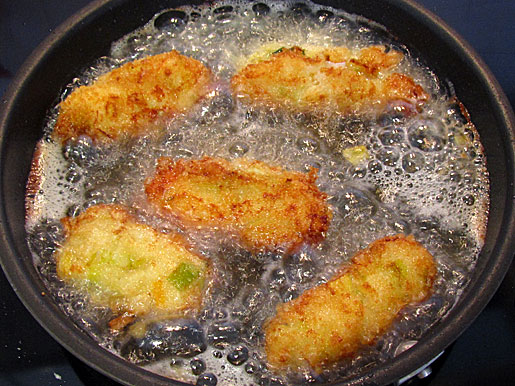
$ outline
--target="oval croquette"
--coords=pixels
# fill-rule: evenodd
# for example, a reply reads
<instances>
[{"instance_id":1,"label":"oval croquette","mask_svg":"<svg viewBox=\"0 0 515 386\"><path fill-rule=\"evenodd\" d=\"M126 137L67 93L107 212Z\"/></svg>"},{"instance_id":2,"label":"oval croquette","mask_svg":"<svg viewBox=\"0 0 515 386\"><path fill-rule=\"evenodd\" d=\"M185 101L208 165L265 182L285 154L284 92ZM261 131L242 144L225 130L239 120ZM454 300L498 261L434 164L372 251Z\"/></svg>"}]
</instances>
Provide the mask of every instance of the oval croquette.
<instances>
[{"instance_id":1,"label":"oval croquette","mask_svg":"<svg viewBox=\"0 0 515 386\"><path fill-rule=\"evenodd\" d=\"M384 46L371 46L363 49L354 55L346 48L311 48L307 50L298 47L282 48L271 55L265 60L247 65L232 78L231 83L235 97L253 103L279 107L294 111L310 112L319 110L336 111L343 114L361 113L385 107L389 102L400 100L408 102L415 107L424 103L428 98L427 92L409 76L391 71L402 59L402 54L393 50L386 52Z\"/></svg>"},{"instance_id":2,"label":"oval croquette","mask_svg":"<svg viewBox=\"0 0 515 386\"><path fill-rule=\"evenodd\" d=\"M190 109L211 90L212 80L211 72L200 61L181 55L176 50L130 62L101 76L90 85L77 88L59 105L59 113L53 134L54 138L62 142L84 135L91 137L95 143L110 143L115 141L161 131L163 127L161 120L172 117Z\"/></svg>"},{"instance_id":3,"label":"oval croquette","mask_svg":"<svg viewBox=\"0 0 515 386\"><path fill-rule=\"evenodd\" d=\"M58 276L65 281L86 290L94 303L110 307L115 312L138 316L151 313L156 315L181 316L200 308L208 281L209 271L208 261L189 250L180 236L162 233L147 225L138 222L123 206L102 204L90 207L76 218L67 217L62 220L65 232L65 240L55 253Z\"/></svg>"},{"instance_id":4,"label":"oval croquette","mask_svg":"<svg viewBox=\"0 0 515 386\"><path fill-rule=\"evenodd\" d=\"M377 240L354 256L351 264L344 266L340 274L328 282L308 290L297 298L278 307L276 315L265 325L265 349L269 366L275 370L311 368L318 372L343 358L352 356L364 345L370 345L391 326L400 310L409 304L422 301L430 296L432 286L436 273L435 263L430 253L411 236L398 235Z\"/></svg>"},{"instance_id":5,"label":"oval croquette","mask_svg":"<svg viewBox=\"0 0 515 386\"><path fill-rule=\"evenodd\" d=\"M291 252L305 243L317 243L323 239L328 228L332 215L326 200L327 196L316 187L316 169L307 174L283 170L260 161L241 158L229 161L224 159L206 157L199 160L193 160L161 158L158 163L155 175L146 181L145 190L149 201L159 208L161 213L175 217L185 226L217 227L229 233L236 233L246 247L252 250L272 250L281 248Z\"/></svg>"}]
</instances>

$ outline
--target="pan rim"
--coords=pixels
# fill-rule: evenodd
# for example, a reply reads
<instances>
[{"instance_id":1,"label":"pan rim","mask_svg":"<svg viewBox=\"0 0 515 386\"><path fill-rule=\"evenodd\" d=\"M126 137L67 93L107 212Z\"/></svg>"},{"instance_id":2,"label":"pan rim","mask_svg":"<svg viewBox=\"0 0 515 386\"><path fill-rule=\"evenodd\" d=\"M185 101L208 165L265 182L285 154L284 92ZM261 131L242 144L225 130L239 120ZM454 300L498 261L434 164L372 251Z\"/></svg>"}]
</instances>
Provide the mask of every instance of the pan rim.
<instances>
[{"instance_id":1,"label":"pan rim","mask_svg":"<svg viewBox=\"0 0 515 386\"><path fill-rule=\"evenodd\" d=\"M372 375L362 373L348 382L352 384L370 384L383 383L397 379L406 374L406 368L416 369L426 363L457 338L479 314L496 291L512 260L501 256L513 255L514 246L513 235L515 228L515 219L513 215L503 217L502 234L497 235L497 241L502 235L502 241L497 243L496 248L484 253L488 255L487 263L468 286L469 291L462 295L458 303L447 316L453 323L444 325L441 329L434 329L425 335L414 348L380 365L381 369ZM17 258L20 254L15 245L5 205L4 187L0 191L0 221L6 231L1 233L1 249L2 253L0 263L11 285L25 306L44 328L62 345L76 356L100 372L122 383L133 382L139 384L147 380L153 384L170 384L175 382L154 374L149 378L150 373L106 351L95 344L96 348L82 345L80 339L75 339L70 342L70 337L62 337L61 331L73 331L72 337L83 337L84 333L61 313L48 312L50 305L40 294L41 290L32 281L33 277L24 271L23 262ZM440 19L411 0L391 0L392 4L406 9L431 27L447 37L468 59L485 82L494 99L498 101L499 112L508 129L504 139L506 156L509 162L506 178L508 182L505 206L506 212L513 213L514 140L515 119L509 103L496 80L483 62L461 37ZM3 173L6 142L5 135L8 125L10 112L24 88L24 84L36 68L49 53L48 49L54 46L72 30L117 3L123 3L123 0L97 0L70 18L45 39L23 65L4 96L0 114L0 173ZM125 376L127 364L136 375L128 380ZM108 371L104 369L103 362L111 366ZM469 288L475 283L474 294ZM179 386L184 383L175 381ZM493 261L491 256L497 256ZM4 181L3 174L0 179Z\"/></svg>"}]
</instances>

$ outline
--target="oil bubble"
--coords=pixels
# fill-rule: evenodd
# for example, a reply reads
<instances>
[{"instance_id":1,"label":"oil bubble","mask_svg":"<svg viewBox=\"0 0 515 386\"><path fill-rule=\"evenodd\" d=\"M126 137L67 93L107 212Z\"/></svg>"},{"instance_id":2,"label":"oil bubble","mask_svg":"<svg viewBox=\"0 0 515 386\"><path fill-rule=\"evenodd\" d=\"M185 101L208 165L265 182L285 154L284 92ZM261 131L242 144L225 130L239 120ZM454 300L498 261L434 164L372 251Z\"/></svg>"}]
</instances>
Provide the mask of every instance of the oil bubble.
<instances>
[{"instance_id":1,"label":"oil bubble","mask_svg":"<svg viewBox=\"0 0 515 386\"><path fill-rule=\"evenodd\" d=\"M66 180L72 184L78 182L82 177L82 176L78 170L73 168L71 168L66 175Z\"/></svg>"},{"instance_id":2,"label":"oil bubble","mask_svg":"<svg viewBox=\"0 0 515 386\"><path fill-rule=\"evenodd\" d=\"M234 8L232 6L228 5L224 6L222 6L217 8L212 12L215 14L223 14L230 13L232 12Z\"/></svg>"},{"instance_id":3,"label":"oil bubble","mask_svg":"<svg viewBox=\"0 0 515 386\"><path fill-rule=\"evenodd\" d=\"M171 132L167 137L164 142L165 146L169 146L174 145L180 143L183 139L184 135L182 133L178 132Z\"/></svg>"},{"instance_id":4,"label":"oil bubble","mask_svg":"<svg viewBox=\"0 0 515 386\"><path fill-rule=\"evenodd\" d=\"M63 149L63 154L64 158L70 162L74 163L79 166L87 166L91 164L95 161L98 156L98 153L93 145L92 140L86 137L82 137L76 141L68 143Z\"/></svg>"},{"instance_id":5,"label":"oil bubble","mask_svg":"<svg viewBox=\"0 0 515 386\"><path fill-rule=\"evenodd\" d=\"M76 204L74 204L69 206L66 212L66 215L69 217L75 217L81 213L81 206Z\"/></svg>"},{"instance_id":6,"label":"oil bubble","mask_svg":"<svg viewBox=\"0 0 515 386\"><path fill-rule=\"evenodd\" d=\"M292 13L294 18L299 19L311 14L311 9L307 4L298 2L300 3L296 3L291 7L291 11Z\"/></svg>"},{"instance_id":7,"label":"oil bubble","mask_svg":"<svg viewBox=\"0 0 515 386\"><path fill-rule=\"evenodd\" d=\"M370 194L353 187L348 187L339 195L333 197L329 202L340 211L344 219L358 224L365 221L376 213L378 208L374 199L370 197Z\"/></svg>"},{"instance_id":8,"label":"oil bubble","mask_svg":"<svg viewBox=\"0 0 515 386\"><path fill-rule=\"evenodd\" d=\"M218 381L216 376L212 373L206 373L204 374L203 374L198 377L196 382L196 386L216 386Z\"/></svg>"},{"instance_id":9,"label":"oil bubble","mask_svg":"<svg viewBox=\"0 0 515 386\"><path fill-rule=\"evenodd\" d=\"M334 13L330 11L326 10L318 10L316 13L316 17L319 22L321 23L325 23L334 18Z\"/></svg>"},{"instance_id":10,"label":"oil bubble","mask_svg":"<svg viewBox=\"0 0 515 386\"><path fill-rule=\"evenodd\" d=\"M197 21L202 16L201 13L193 11L193 12L190 13L191 20L193 21Z\"/></svg>"},{"instance_id":11,"label":"oil bubble","mask_svg":"<svg viewBox=\"0 0 515 386\"><path fill-rule=\"evenodd\" d=\"M196 358L195 358L190 361L190 366L193 374L195 375L199 375L203 373L206 369L206 365L204 361L200 359Z\"/></svg>"},{"instance_id":12,"label":"oil bubble","mask_svg":"<svg viewBox=\"0 0 515 386\"><path fill-rule=\"evenodd\" d=\"M425 157L421 153L417 152L409 152L403 156L402 161L402 168L405 172L410 173L414 173L422 169L424 165L425 161Z\"/></svg>"},{"instance_id":13,"label":"oil bubble","mask_svg":"<svg viewBox=\"0 0 515 386\"><path fill-rule=\"evenodd\" d=\"M384 126L397 125L401 125L406 122L406 117L410 114L406 114L406 110L410 108L404 104L406 103L400 102L394 102L388 105L385 111L378 119L378 123Z\"/></svg>"},{"instance_id":14,"label":"oil bubble","mask_svg":"<svg viewBox=\"0 0 515 386\"><path fill-rule=\"evenodd\" d=\"M252 9L256 15L260 16L264 16L268 14L270 11L270 7L267 5L263 3L257 3L252 6Z\"/></svg>"},{"instance_id":15,"label":"oil bubble","mask_svg":"<svg viewBox=\"0 0 515 386\"><path fill-rule=\"evenodd\" d=\"M160 30L166 30L168 31L174 29L176 30L182 28L186 24L188 20L188 16L185 12L178 10L171 10L162 13L155 19L154 24L155 27Z\"/></svg>"},{"instance_id":16,"label":"oil bubble","mask_svg":"<svg viewBox=\"0 0 515 386\"><path fill-rule=\"evenodd\" d=\"M373 160L368 163L368 170L373 174L377 174L381 172L383 168L381 164L382 163L377 160Z\"/></svg>"},{"instance_id":17,"label":"oil bubble","mask_svg":"<svg viewBox=\"0 0 515 386\"><path fill-rule=\"evenodd\" d=\"M319 162L315 160L311 160L305 164L304 165L304 170L309 173L313 168L320 172L320 171L322 168L322 164Z\"/></svg>"},{"instance_id":18,"label":"oil bubble","mask_svg":"<svg viewBox=\"0 0 515 386\"><path fill-rule=\"evenodd\" d=\"M459 182L461 179L461 174L459 172L455 171L451 171L449 175L449 177L450 181L455 182Z\"/></svg>"},{"instance_id":19,"label":"oil bubble","mask_svg":"<svg viewBox=\"0 0 515 386\"><path fill-rule=\"evenodd\" d=\"M175 355L185 357L190 357L196 355L205 351L207 346L204 339L204 335L201 327L195 320L181 319L172 321L156 323L149 327L145 334L142 338L132 337L123 345L120 351L121 355L133 361L145 361L152 360L167 355Z\"/></svg>"},{"instance_id":20,"label":"oil bubble","mask_svg":"<svg viewBox=\"0 0 515 386\"><path fill-rule=\"evenodd\" d=\"M260 289L259 289L254 288L250 289L247 295L243 297L243 301L242 303L246 306L249 313L257 312L258 309L263 306L263 304L265 300L265 295L264 291Z\"/></svg>"},{"instance_id":21,"label":"oil bubble","mask_svg":"<svg viewBox=\"0 0 515 386\"><path fill-rule=\"evenodd\" d=\"M378 135L378 137L382 144L386 146L390 146L398 144L404 141L404 131L400 128L389 126L390 127L383 128Z\"/></svg>"},{"instance_id":22,"label":"oil bubble","mask_svg":"<svg viewBox=\"0 0 515 386\"><path fill-rule=\"evenodd\" d=\"M470 206L474 205L475 201L475 200L474 196L469 194L470 195L465 195L463 198L464 203L469 206Z\"/></svg>"},{"instance_id":23,"label":"oil bubble","mask_svg":"<svg viewBox=\"0 0 515 386\"><path fill-rule=\"evenodd\" d=\"M90 199L88 200L87 200L83 203L82 208L84 211L89 208L91 207L99 204L102 203L102 200L98 199Z\"/></svg>"},{"instance_id":24,"label":"oil bubble","mask_svg":"<svg viewBox=\"0 0 515 386\"><path fill-rule=\"evenodd\" d=\"M246 363L244 367L246 373L250 374L254 374L258 372L260 369L259 365L253 362L248 362L250 363Z\"/></svg>"},{"instance_id":25,"label":"oil bubble","mask_svg":"<svg viewBox=\"0 0 515 386\"><path fill-rule=\"evenodd\" d=\"M249 352L246 346L238 346L232 351L227 355L227 360L232 364L236 366L238 366L244 363L248 360L249 356Z\"/></svg>"},{"instance_id":26,"label":"oil bubble","mask_svg":"<svg viewBox=\"0 0 515 386\"><path fill-rule=\"evenodd\" d=\"M207 113L212 115L211 119L222 119L226 118L233 112L235 107L233 98L229 94L223 93L218 93L212 100L209 106ZM206 114L205 118L207 119L209 118Z\"/></svg>"},{"instance_id":27,"label":"oil bubble","mask_svg":"<svg viewBox=\"0 0 515 386\"><path fill-rule=\"evenodd\" d=\"M468 172L463 175L463 181L467 184L473 184L475 182L474 175L472 173Z\"/></svg>"},{"instance_id":28,"label":"oil bubble","mask_svg":"<svg viewBox=\"0 0 515 386\"><path fill-rule=\"evenodd\" d=\"M445 144L445 140L443 136L443 129L437 123L430 121L426 121L422 122L419 122L411 126L408 130L408 137L412 146L416 147L425 152L434 152L441 151Z\"/></svg>"},{"instance_id":29,"label":"oil bubble","mask_svg":"<svg viewBox=\"0 0 515 386\"><path fill-rule=\"evenodd\" d=\"M355 178L363 178L366 176L367 172L367 168L362 166L358 166L353 168L352 169L352 176Z\"/></svg>"},{"instance_id":30,"label":"oil bubble","mask_svg":"<svg viewBox=\"0 0 515 386\"><path fill-rule=\"evenodd\" d=\"M297 140L297 147L301 150L305 152L311 153L316 152L319 148L319 142L314 139L310 137L302 137Z\"/></svg>"},{"instance_id":31,"label":"oil bubble","mask_svg":"<svg viewBox=\"0 0 515 386\"><path fill-rule=\"evenodd\" d=\"M249 146L246 144L242 142L235 142L237 143L232 144L230 148L229 147L229 152L232 156L236 157L240 157L247 153L249 150Z\"/></svg>"},{"instance_id":32,"label":"oil bubble","mask_svg":"<svg viewBox=\"0 0 515 386\"><path fill-rule=\"evenodd\" d=\"M298 297L300 291L297 284L293 283L292 285L288 287L285 291L281 293L281 299L284 303L292 300Z\"/></svg>"},{"instance_id":33,"label":"oil bubble","mask_svg":"<svg viewBox=\"0 0 515 386\"><path fill-rule=\"evenodd\" d=\"M292 256L284 260L283 264L288 277L292 282L302 283L312 278L315 274L316 269L316 265L308 254L303 253L299 253Z\"/></svg>"},{"instance_id":34,"label":"oil bubble","mask_svg":"<svg viewBox=\"0 0 515 386\"><path fill-rule=\"evenodd\" d=\"M231 344L237 343L240 335L241 327L236 324L229 321L223 321L219 322L216 322L211 325L208 330L207 336L208 342L211 346L218 348L222 348L226 347Z\"/></svg>"},{"instance_id":35,"label":"oil bubble","mask_svg":"<svg viewBox=\"0 0 515 386\"><path fill-rule=\"evenodd\" d=\"M100 199L103 195L103 191L96 189L90 189L85 192L85 195L84 195L86 199Z\"/></svg>"},{"instance_id":36,"label":"oil bubble","mask_svg":"<svg viewBox=\"0 0 515 386\"><path fill-rule=\"evenodd\" d=\"M286 274L284 270L279 268L277 268L272 271L270 275L270 279L271 279L269 284L270 288L275 289L277 289L281 287L285 282L286 278Z\"/></svg>"},{"instance_id":37,"label":"oil bubble","mask_svg":"<svg viewBox=\"0 0 515 386\"><path fill-rule=\"evenodd\" d=\"M399 152L395 149L390 147L386 147L381 149L380 149L376 156L378 160L386 166L394 166L396 165L399 158Z\"/></svg>"}]
</instances>

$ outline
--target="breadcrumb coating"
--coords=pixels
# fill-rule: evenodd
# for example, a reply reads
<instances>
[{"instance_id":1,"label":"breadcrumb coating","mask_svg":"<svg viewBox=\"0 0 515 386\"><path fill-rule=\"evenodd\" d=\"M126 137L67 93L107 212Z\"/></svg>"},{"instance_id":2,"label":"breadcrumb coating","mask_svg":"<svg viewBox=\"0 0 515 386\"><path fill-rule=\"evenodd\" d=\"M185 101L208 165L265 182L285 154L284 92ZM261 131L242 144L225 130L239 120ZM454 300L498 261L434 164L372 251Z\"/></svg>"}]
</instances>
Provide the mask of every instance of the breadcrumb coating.
<instances>
[{"instance_id":1,"label":"breadcrumb coating","mask_svg":"<svg viewBox=\"0 0 515 386\"><path fill-rule=\"evenodd\" d=\"M169 158L160 158L154 176L146 181L145 186L148 200L159 208L162 213L172 216L187 226L215 227L237 235L246 247L252 250L273 250L281 248L287 251L294 250L304 243L312 244L321 241L324 237L332 217L331 212L326 201L327 196L316 187L316 169L307 174L283 170L260 161L241 158L229 161L224 159L207 157L197 160L182 159L175 161Z\"/></svg>"},{"instance_id":2,"label":"breadcrumb coating","mask_svg":"<svg viewBox=\"0 0 515 386\"><path fill-rule=\"evenodd\" d=\"M163 126L161 120L189 110L211 90L212 78L210 70L197 60L181 55L176 50L130 62L101 76L90 85L77 88L59 105L59 112L53 135L57 139L62 142L84 135L91 137L95 143L106 143L160 131Z\"/></svg>"},{"instance_id":3,"label":"breadcrumb coating","mask_svg":"<svg viewBox=\"0 0 515 386\"><path fill-rule=\"evenodd\" d=\"M436 274L436 267L432 255L411 236L398 235L377 240L354 256L351 264L343 265L341 273L328 282L306 291L296 299L278 306L276 315L265 324L265 349L268 362L272 369L282 371L286 370L313 369L318 372L343 358L353 356L363 345L370 345L391 326L399 312L409 304L423 301L430 296L432 287Z\"/></svg>"},{"instance_id":4,"label":"breadcrumb coating","mask_svg":"<svg viewBox=\"0 0 515 386\"><path fill-rule=\"evenodd\" d=\"M179 317L200 308L209 276L209 267L206 260L188 249L183 239L178 235L161 233L148 225L137 222L124 206L101 204L89 208L76 218L67 217L61 220L65 231L65 240L55 254L58 276L65 281L86 290L94 303L110 307L114 312L137 316L149 314Z\"/></svg>"},{"instance_id":5,"label":"breadcrumb coating","mask_svg":"<svg viewBox=\"0 0 515 386\"><path fill-rule=\"evenodd\" d=\"M310 47L305 50L299 47L281 48L265 59L261 54L254 58L231 79L234 96L248 102L283 108L295 111L314 111L323 110L336 111L343 114L360 113L385 107L389 102L400 100L408 102L415 107L426 102L428 96L424 89L407 75L392 71L404 57L400 52L393 50L386 52L385 46L371 46L354 53L344 47L325 48Z\"/></svg>"}]
</instances>

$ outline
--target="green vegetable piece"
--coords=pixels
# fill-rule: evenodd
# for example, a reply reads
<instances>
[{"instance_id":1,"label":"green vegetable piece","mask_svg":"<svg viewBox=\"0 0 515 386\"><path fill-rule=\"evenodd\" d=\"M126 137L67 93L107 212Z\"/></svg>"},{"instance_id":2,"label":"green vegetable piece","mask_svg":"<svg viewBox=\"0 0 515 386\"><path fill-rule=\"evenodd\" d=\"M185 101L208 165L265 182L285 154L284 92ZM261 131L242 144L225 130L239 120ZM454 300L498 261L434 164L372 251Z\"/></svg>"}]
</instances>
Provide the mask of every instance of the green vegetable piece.
<instances>
[{"instance_id":1,"label":"green vegetable piece","mask_svg":"<svg viewBox=\"0 0 515 386\"><path fill-rule=\"evenodd\" d=\"M464 147L470 144L471 141L470 140L464 133L456 133L454 136L454 138L456 145L463 147Z\"/></svg>"},{"instance_id":2,"label":"green vegetable piece","mask_svg":"<svg viewBox=\"0 0 515 386\"><path fill-rule=\"evenodd\" d=\"M282 47L280 48L275 51L271 53L273 55L279 53L283 51L285 47Z\"/></svg>"},{"instance_id":3,"label":"green vegetable piece","mask_svg":"<svg viewBox=\"0 0 515 386\"><path fill-rule=\"evenodd\" d=\"M369 158L369 154L367 149L366 146L362 145L358 145L353 147L344 149L343 152L344 157L351 163L355 166L363 162L368 158Z\"/></svg>"},{"instance_id":4,"label":"green vegetable piece","mask_svg":"<svg viewBox=\"0 0 515 386\"><path fill-rule=\"evenodd\" d=\"M186 263L182 262L168 277L168 279L177 289L182 291L188 288L192 283L198 279L200 275L200 271L196 267L191 264Z\"/></svg>"},{"instance_id":5,"label":"green vegetable piece","mask_svg":"<svg viewBox=\"0 0 515 386\"><path fill-rule=\"evenodd\" d=\"M406 263L404 261L400 260L396 260L395 263L395 264L399 270L402 277L403 278L407 278L408 274L408 267Z\"/></svg>"},{"instance_id":6,"label":"green vegetable piece","mask_svg":"<svg viewBox=\"0 0 515 386\"><path fill-rule=\"evenodd\" d=\"M91 267L89 271L88 270L87 278L91 283L98 284L101 278L101 272L98 265L97 266Z\"/></svg>"}]
</instances>

